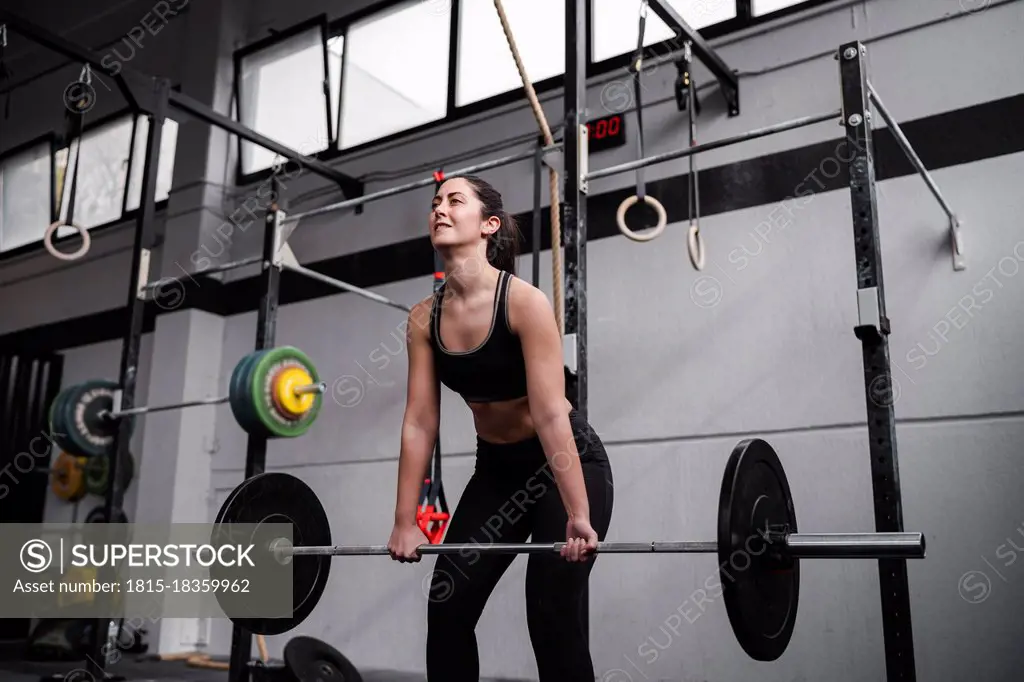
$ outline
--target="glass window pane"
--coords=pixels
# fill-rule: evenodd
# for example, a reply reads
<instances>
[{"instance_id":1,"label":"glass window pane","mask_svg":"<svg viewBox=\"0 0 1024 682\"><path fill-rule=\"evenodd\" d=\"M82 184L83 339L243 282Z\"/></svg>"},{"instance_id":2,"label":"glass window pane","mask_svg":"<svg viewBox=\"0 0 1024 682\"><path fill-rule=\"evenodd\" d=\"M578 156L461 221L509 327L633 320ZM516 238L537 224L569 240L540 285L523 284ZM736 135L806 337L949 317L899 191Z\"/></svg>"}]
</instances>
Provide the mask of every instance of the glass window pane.
<instances>
[{"instance_id":1,"label":"glass window pane","mask_svg":"<svg viewBox=\"0 0 1024 682\"><path fill-rule=\"evenodd\" d=\"M328 40L329 88L330 87L331 106L330 110L334 125L334 131L337 136L338 124L340 119L339 102L342 65L344 45L344 36L337 36Z\"/></svg>"},{"instance_id":2,"label":"glass window pane","mask_svg":"<svg viewBox=\"0 0 1024 682\"><path fill-rule=\"evenodd\" d=\"M128 160L131 145L132 117L83 134L78 150L77 184L73 220L74 224L89 228L115 221L122 217L122 205L127 182ZM67 218L65 210L61 219Z\"/></svg>"},{"instance_id":3,"label":"glass window pane","mask_svg":"<svg viewBox=\"0 0 1024 682\"><path fill-rule=\"evenodd\" d=\"M0 164L0 251L5 251L42 240L45 231L50 222L51 156L51 143L44 143L27 151L8 158Z\"/></svg>"},{"instance_id":4,"label":"glass window pane","mask_svg":"<svg viewBox=\"0 0 1024 682\"><path fill-rule=\"evenodd\" d=\"M597 62L634 51L637 46L640 0L592 0L592 60ZM669 0L668 4L672 6L690 26L696 30L724 21L735 18L737 12L735 0ZM673 38L674 34L662 20L652 11L648 10L645 32L645 46Z\"/></svg>"},{"instance_id":5,"label":"glass window pane","mask_svg":"<svg viewBox=\"0 0 1024 682\"><path fill-rule=\"evenodd\" d=\"M306 155L312 155L327 148L329 142L326 119L326 105L323 92L324 72L323 36L321 28L317 27L242 59L240 66L241 81L239 86L241 122L257 132ZM269 168L273 165L276 153L243 140L242 145L242 171L246 174Z\"/></svg>"},{"instance_id":6,"label":"glass window pane","mask_svg":"<svg viewBox=\"0 0 1024 682\"><path fill-rule=\"evenodd\" d=\"M795 5L799 4L805 0L752 0L752 11L754 16L759 16L773 12Z\"/></svg>"},{"instance_id":7,"label":"glass window pane","mask_svg":"<svg viewBox=\"0 0 1024 682\"><path fill-rule=\"evenodd\" d=\"M451 16L446 4L431 0L418 0L401 4L352 25L348 31L342 100L341 148L349 147L442 118L446 115Z\"/></svg>"},{"instance_id":8,"label":"glass window pane","mask_svg":"<svg viewBox=\"0 0 1024 682\"><path fill-rule=\"evenodd\" d=\"M155 200L159 202L167 199L172 184L178 127L177 121L166 117L161 138L160 156L156 180ZM129 183L127 207L128 212L137 209L140 205L142 176L144 168L145 152L149 128L149 117L139 116L132 162L131 177Z\"/></svg>"},{"instance_id":9,"label":"glass window pane","mask_svg":"<svg viewBox=\"0 0 1024 682\"><path fill-rule=\"evenodd\" d=\"M493 0L461 0L459 7L459 42L456 104L460 106L523 87L522 82L503 31ZM564 73L565 63L565 3L558 1L520 0L505 0L503 5L527 74L533 83Z\"/></svg>"}]
</instances>

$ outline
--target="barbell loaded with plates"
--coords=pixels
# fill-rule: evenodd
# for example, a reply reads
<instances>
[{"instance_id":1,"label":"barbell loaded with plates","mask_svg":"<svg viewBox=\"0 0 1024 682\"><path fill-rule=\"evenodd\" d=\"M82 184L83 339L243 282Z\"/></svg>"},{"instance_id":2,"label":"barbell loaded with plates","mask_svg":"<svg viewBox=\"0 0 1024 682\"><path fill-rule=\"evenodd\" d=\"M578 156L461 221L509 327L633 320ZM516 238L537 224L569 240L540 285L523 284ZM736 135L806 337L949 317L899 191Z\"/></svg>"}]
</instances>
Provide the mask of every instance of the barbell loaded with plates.
<instances>
[{"instance_id":1,"label":"barbell loaded with plates","mask_svg":"<svg viewBox=\"0 0 1024 682\"><path fill-rule=\"evenodd\" d=\"M785 471L775 450L764 439L741 440L729 457L719 495L717 541L651 542L599 542L597 553L717 553L719 575L728 617L741 647L753 660L776 661L786 649L794 630L799 594L799 563L801 559L912 559L925 557L925 536L916 532L798 534L794 505ZM275 472L252 476L232 491L222 506L214 523L212 545L247 543L254 547L249 555L257 572L260 566L291 565L292 584L292 616L279 618L241 617L232 613L259 613L258 604L240 605L237 594L215 593L224 612L236 624L255 634L277 635L299 626L312 611L324 593L333 556L388 555L387 546L332 546L330 525L325 510L316 495L303 481L288 474ZM504 554L559 553L565 543L452 544L421 544L419 554ZM291 524L293 542L283 537L267 538L266 524ZM228 580L244 577L239 568L228 568L213 564L210 577Z\"/></svg>"},{"instance_id":2,"label":"barbell loaded with plates","mask_svg":"<svg viewBox=\"0 0 1024 682\"><path fill-rule=\"evenodd\" d=\"M120 408L120 391L117 383L109 380L94 380L70 386L59 393L50 406L49 423L54 442L68 454L92 458L109 454L121 419L129 419L129 432L134 429L134 417L141 414L228 402L236 420L249 434L267 438L300 436L307 432L319 413L326 384L322 382L312 361L300 350L287 346L257 351L245 356L235 367L231 376L228 396L201 399L159 406Z\"/></svg>"}]
</instances>

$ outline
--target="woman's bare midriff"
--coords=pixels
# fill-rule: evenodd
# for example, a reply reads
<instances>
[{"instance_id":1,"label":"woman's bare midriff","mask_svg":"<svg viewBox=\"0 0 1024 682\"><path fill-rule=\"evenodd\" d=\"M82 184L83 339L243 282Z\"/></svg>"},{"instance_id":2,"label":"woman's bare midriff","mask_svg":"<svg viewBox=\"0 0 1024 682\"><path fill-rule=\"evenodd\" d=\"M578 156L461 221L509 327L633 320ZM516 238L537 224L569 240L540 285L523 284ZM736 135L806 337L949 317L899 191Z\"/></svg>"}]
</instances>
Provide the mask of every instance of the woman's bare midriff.
<instances>
[{"instance_id":1,"label":"woman's bare midriff","mask_svg":"<svg viewBox=\"0 0 1024 682\"><path fill-rule=\"evenodd\" d=\"M536 432L530 412L528 398L524 396L513 400L488 403L467 403L474 415L474 423L478 436L485 441L498 444L519 442L535 436ZM567 415L571 410L571 403L565 399L565 407Z\"/></svg>"}]
</instances>

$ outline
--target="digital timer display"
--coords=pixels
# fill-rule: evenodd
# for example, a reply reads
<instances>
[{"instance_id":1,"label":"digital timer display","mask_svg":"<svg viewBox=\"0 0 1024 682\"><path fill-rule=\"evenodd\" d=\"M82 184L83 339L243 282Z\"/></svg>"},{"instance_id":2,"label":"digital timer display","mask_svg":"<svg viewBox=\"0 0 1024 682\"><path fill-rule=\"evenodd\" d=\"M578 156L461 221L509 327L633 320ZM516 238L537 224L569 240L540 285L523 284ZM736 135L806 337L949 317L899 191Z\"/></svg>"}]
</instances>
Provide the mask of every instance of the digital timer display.
<instances>
[{"instance_id":1,"label":"digital timer display","mask_svg":"<svg viewBox=\"0 0 1024 682\"><path fill-rule=\"evenodd\" d=\"M589 151L592 153L624 145L626 141L625 132L625 117L620 114L615 114L587 122L589 145Z\"/></svg>"}]
</instances>

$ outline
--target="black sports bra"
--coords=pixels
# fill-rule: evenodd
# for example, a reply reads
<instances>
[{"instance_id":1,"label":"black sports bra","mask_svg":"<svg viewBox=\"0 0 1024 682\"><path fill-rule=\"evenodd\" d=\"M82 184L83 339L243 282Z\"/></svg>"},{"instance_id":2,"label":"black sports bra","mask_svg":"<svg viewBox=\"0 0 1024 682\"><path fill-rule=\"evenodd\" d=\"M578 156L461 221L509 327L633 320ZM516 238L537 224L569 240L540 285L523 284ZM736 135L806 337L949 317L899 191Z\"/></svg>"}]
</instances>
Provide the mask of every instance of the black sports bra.
<instances>
[{"instance_id":1,"label":"black sports bra","mask_svg":"<svg viewBox=\"0 0 1024 682\"><path fill-rule=\"evenodd\" d=\"M475 348L467 351L450 351L444 348L440 335L440 321L446 285L442 285L436 292L431 313L430 339L434 354L435 367L439 379L445 386L458 393L468 402L485 403L516 399L527 395L526 370L520 340L510 329L508 321L508 287L513 275L502 270L497 284L490 329L483 342Z\"/></svg>"}]
</instances>

